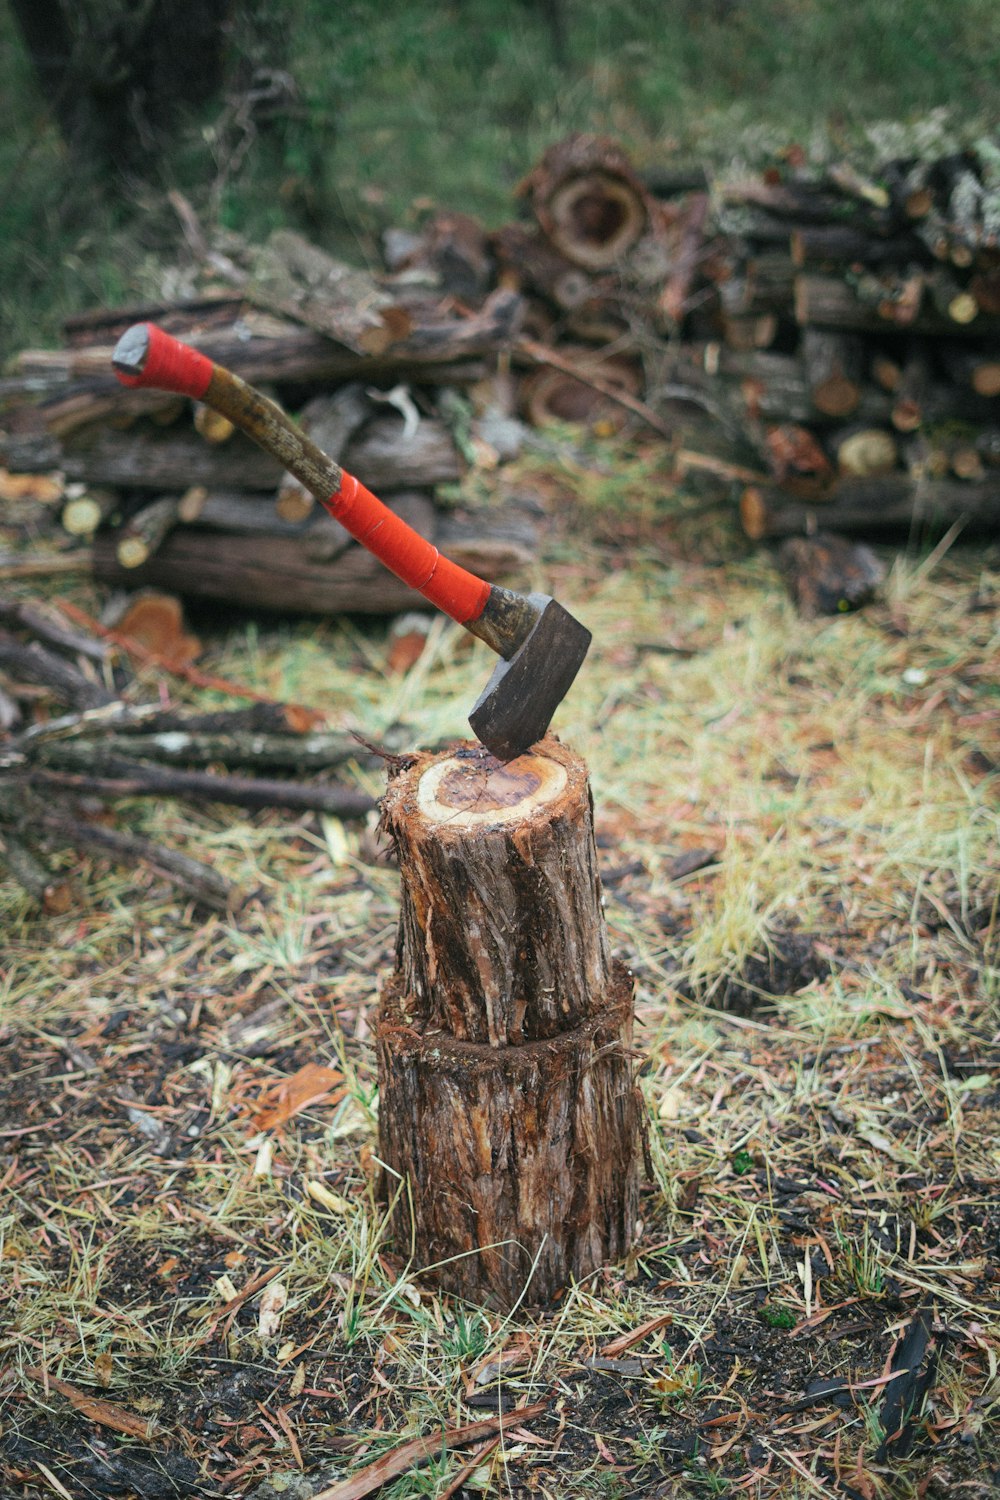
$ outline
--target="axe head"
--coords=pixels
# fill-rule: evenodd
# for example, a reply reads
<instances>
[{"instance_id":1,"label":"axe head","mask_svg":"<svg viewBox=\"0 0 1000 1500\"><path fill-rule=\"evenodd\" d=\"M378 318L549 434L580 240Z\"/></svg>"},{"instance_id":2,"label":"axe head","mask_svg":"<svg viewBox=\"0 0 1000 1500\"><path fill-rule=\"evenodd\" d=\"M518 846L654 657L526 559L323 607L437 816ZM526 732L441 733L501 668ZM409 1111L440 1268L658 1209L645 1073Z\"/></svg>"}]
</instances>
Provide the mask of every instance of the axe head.
<instances>
[{"instance_id":1,"label":"axe head","mask_svg":"<svg viewBox=\"0 0 1000 1500\"><path fill-rule=\"evenodd\" d=\"M590 632L554 599L531 595L540 605L537 619L511 657L498 663L468 720L479 741L499 760L506 762L523 753L543 737L558 706L569 689L587 653L592 638Z\"/></svg>"}]
</instances>

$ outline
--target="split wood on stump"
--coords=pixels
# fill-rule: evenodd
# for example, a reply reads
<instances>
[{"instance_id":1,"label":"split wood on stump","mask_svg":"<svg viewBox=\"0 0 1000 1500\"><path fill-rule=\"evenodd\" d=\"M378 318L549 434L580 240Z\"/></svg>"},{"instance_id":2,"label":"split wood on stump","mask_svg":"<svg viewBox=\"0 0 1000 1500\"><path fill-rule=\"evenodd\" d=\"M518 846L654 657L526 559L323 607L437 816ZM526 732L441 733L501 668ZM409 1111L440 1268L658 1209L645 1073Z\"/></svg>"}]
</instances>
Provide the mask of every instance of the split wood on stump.
<instances>
[{"instance_id":1,"label":"split wood on stump","mask_svg":"<svg viewBox=\"0 0 1000 1500\"><path fill-rule=\"evenodd\" d=\"M610 956L602 909L588 778L580 758L549 736L530 752L503 766L477 744L418 759L392 774L383 806L384 821L399 855L402 901L395 972L382 994L378 1032L381 1158L395 1182L408 1180L392 1211L397 1243L447 1291L508 1309L524 1296L535 1305L628 1251L636 1218L640 1116L631 1056L633 1011L632 976Z\"/></svg>"}]
</instances>

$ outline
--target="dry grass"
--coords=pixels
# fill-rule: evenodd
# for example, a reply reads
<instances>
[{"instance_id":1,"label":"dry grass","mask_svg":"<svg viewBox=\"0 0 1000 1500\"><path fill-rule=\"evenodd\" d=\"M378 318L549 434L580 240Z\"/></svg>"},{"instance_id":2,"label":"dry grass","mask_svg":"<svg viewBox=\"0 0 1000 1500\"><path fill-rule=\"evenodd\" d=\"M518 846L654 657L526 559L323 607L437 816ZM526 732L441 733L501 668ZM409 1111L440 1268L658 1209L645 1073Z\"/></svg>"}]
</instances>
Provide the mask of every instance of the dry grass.
<instances>
[{"instance_id":1,"label":"dry grass","mask_svg":"<svg viewBox=\"0 0 1000 1500\"><path fill-rule=\"evenodd\" d=\"M623 449L592 470L586 455L527 465L503 482L535 485L582 535L615 504L628 546L556 544L542 577L585 616L600 643L555 727L591 764L613 943L636 971L653 1176L643 1195L643 1231L629 1262L570 1290L555 1310L501 1316L439 1298L385 1236L372 1185L377 1103L369 1028L394 939L397 879L356 826L134 803L128 822L204 858L255 896L237 920L203 919L155 880L89 861L72 871L78 903L67 917L40 919L14 887L2 889L0 1152L0 1446L7 1495L251 1495L268 1474L305 1469L305 1495L413 1438L489 1414L465 1401L552 1397L547 1415L485 1447L457 1492L451 1487L470 1455L444 1452L385 1488L391 1496L985 1495L996 1482L1000 1257L1000 987L997 788L1000 751L997 548L897 557L884 601L860 615L806 624L794 617L765 555L742 557L725 522L662 499L656 462ZM211 668L327 710L332 721L396 743L427 743L464 733L463 710L485 678L488 654L442 623L406 679L386 681L381 628L258 623L215 641ZM937 1362L906 1442L883 1448L887 1358L918 1309L928 1309ZM328 1096L267 1131L255 1128L254 1103L310 1060L342 1075ZM276 1326L261 1335L261 1303L276 1284L287 1296ZM116 1431L95 1397L140 1426Z\"/></svg>"}]
</instances>

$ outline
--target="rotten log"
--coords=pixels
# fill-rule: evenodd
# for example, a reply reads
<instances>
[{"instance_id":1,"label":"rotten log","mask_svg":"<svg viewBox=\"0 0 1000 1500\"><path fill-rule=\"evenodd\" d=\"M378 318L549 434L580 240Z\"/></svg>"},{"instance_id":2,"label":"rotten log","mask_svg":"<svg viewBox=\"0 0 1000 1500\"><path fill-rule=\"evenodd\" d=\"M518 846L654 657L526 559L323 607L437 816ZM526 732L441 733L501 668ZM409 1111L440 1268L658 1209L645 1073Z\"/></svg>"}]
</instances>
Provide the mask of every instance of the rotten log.
<instances>
[{"instance_id":1,"label":"rotten log","mask_svg":"<svg viewBox=\"0 0 1000 1500\"><path fill-rule=\"evenodd\" d=\"M975 483L897 473L861 479L843 479L827 494L821 507L790 501L779 487L747 486L740 499L740 519L745 534L753 540L796 535L813 535L820 529L858 536L883 536L916 533L927 536L940 535L956 524L978 531L996 531L1000 525L1000 475Z\"/></svg>"},{"instance_id":2,"label":"rotten log","mask_svg":"<svg viewBox=\"0 0 1000 1500\"><path fill-rule=\"evenodd\" d=\"M550 737L505 767L476 745L412 760L392 773L382 814L399 856L403 895L395 972L382 994L377 1029L380 1096L380 1158L395 1184L405 1179L407 1190L396 1197L392 1223L401 1245L448 1291L499 1308L548 1302L568 1285L627 1253L636 1216L640 1111L632 1076L632 978L611 959L603 914L586 769L566 747Z\"/></svg>"},{"instance_id":3,"label":"rotten log","mask_svg":"<svg viewBox=\"0 0 1000 1500\"><path fill-rule=\"evenodd\" d=\"M591 271L606 270L618 264L641 238L649 222L649 200L646 189L619 144L606 137L578 134L552 145L515 193L528 200L547 240L568 260Z\"/></svg>"}]
</instances>

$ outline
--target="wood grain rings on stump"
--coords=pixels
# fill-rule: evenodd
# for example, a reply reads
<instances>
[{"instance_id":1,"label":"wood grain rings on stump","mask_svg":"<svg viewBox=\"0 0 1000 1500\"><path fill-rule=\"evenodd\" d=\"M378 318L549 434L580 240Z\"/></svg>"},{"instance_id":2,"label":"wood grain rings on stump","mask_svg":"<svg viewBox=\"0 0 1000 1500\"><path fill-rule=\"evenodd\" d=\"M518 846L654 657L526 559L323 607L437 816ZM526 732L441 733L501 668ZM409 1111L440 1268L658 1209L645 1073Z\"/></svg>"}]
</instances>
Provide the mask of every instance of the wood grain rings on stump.
<instances>
[{"instance_id":1,"label":"wood grain rings on stump","mask_svg":"<svg viewBox=\"0 0 1000 1500\"><path fill-rule=\"evenodd\" d=\"M447 1290L507 1308L524 1295L531 1304L547 1301L570 1282L623 1255L630 1245L636 1213L639 1106L632 1076L632 976L611 958L603 915L587 771L573 753L552 737L504 766L476 744L417 760L392 776L382 811L399 856L402 892L396 971L382 995L378 1032L381 1158L391 1172L410 1180L395 1209L396 1241Z\"/></svg>"}]
</instances>

